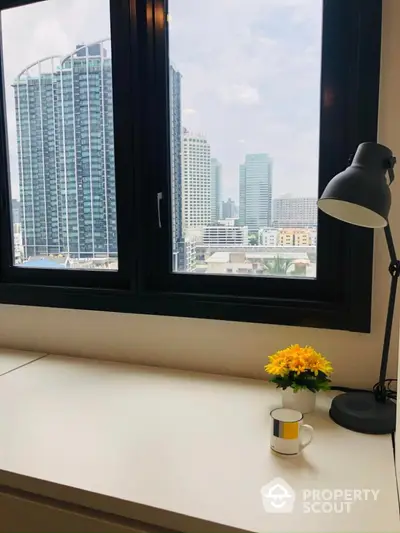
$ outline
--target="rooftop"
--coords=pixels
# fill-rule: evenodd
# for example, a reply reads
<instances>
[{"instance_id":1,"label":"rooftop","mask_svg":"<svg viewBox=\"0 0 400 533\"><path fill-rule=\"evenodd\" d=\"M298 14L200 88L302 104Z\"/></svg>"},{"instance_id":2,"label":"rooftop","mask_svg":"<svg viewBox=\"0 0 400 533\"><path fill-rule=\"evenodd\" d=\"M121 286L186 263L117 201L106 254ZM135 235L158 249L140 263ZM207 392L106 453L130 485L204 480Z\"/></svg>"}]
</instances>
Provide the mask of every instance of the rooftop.
<instances>
[{"instance_id":1,"label":"rooftop","mask_svg":"<svg viewBox=\"0 0 400 533\"><path fill-rule=\"evenodd\" d=\"M273 259L277 258L282 259L288 259L292 260L297 259L301 259L308 260L308 255L304 252L281 252L277 253L273 252L246 252L246 258L251 259Z\"/></svg>"},{"instance_id":2,"label":"rooftop","mask_svg":"<svg viewBox=\"0 0 400 533\"><path fill-rule=\"evenodd\" d=\"M45 257L34 257L23 263L18 266L28 268L43 268L62 269L66 268L65 261L64 257L61 262L60 259L49 259Z\"/></svg>"},{"instance_id":3,"label":"rooftop","mask_svg":"<svg viewBox=\"0 0 400 533\"><path fill-rule=\"evenodd\" d=\"M214 252L206 261L206 263L229 263L230 259L230 252Z\"/></svg>"}]
</instances>

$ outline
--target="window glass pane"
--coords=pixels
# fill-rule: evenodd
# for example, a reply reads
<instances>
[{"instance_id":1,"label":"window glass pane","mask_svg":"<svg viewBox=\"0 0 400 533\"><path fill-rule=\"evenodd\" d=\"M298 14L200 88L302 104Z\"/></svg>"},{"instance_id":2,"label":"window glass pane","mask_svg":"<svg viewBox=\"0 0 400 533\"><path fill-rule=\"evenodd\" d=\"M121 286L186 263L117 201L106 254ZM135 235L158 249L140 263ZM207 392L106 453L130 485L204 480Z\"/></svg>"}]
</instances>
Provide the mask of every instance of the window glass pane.
<instances>
[{"instance_id":1,"label":"window glass pane","mask_svg":"<svg viewBox=\"0 0 400 533\"><path fill-rule=\"evenodd\" d=\"M109 4L107 0L82 0L76 1L50 0L3 11L1 23L3 50L11 188L13 201L14 260L16 265L25 267L118 270L118 262L116 228L113 122L104 117L112 117L113 107L108 95L112 92Z\"/></svg>"},{"instance_id":2,"label":"window glass pane","mask_svg":"<svg viewBox=\"0 0 400 533\"><path fill-rule=\"evenodd\" d=\"M170 57L169 76L170 98L170 131L173 233L172 268L176 272L263 276L289 276L316 277L317 208L322 18L322 0L174 0L170 0L168 14Z\"/></svg>"}]
</instances>

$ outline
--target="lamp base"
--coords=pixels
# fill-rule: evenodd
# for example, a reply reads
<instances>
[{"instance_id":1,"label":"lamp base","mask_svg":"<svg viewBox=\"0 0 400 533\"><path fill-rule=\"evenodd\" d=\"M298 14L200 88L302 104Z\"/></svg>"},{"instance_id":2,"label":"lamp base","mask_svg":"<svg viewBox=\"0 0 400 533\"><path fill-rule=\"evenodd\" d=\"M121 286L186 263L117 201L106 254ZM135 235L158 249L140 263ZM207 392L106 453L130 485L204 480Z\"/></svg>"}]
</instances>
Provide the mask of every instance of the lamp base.
<instances>
[{"instance_id":1,"label":"lamp base","mask_svg":"<svg viewBox=\"0 0 400 533\"><path fill-rule=\"evenodd\" d=\"M354 431L369 434L389 434L395 432L396 422L396 404L389 399L384 403L378 402L375 398L374 393L364 392L352 392L339 395L333 399L330 410L330 416L334 422L343 427Z\"/></svg>"}]
</instances>

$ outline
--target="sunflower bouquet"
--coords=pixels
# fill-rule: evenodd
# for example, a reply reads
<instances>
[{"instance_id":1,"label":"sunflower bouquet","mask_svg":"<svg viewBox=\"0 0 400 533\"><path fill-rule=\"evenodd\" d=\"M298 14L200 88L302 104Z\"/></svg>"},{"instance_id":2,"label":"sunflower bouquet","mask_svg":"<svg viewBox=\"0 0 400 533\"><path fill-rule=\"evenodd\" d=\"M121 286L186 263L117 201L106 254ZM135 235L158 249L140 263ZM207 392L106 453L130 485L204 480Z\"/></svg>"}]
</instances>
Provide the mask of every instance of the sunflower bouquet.
<instances>
[{"instance_id":1,"label":"sunflower bouquet","mask_svg":"<svg viewBox=\"0 0 400 533\"><path fill-rule=\"evenodd\" d=\"M310 346L301 347L297 344L277 352L269 357L269 363L264 367L266 372L274 377L269 381L274 383L279 387L283 389L290 387L296 392L303 389L307 389L313 392L330 389L330 380L329 378L333 370L331 363L324 357Z\"/></svg>"}]
</instances>

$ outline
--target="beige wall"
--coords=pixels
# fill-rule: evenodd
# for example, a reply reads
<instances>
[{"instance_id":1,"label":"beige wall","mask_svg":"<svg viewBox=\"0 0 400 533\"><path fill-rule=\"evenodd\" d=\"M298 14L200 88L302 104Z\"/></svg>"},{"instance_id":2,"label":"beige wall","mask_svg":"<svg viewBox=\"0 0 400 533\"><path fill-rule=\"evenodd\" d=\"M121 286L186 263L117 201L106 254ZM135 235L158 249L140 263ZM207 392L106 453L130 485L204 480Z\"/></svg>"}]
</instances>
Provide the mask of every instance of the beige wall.
<instances>
[{"instance_id":1,"label":"beige wall","mask_svg":"<svg viewBox=\"0 0 400 533\"><path fill-rule=\"evenodd\" d=\"M129 361L257 377L264 377L263 368L267 355L291 343L311 344L332 360L335 368L334 382L349 385L372 385L377 379L389 285L388 258L382 232L376 232L373 301L373 316L372 331L371 335L334 331L192 319L128 315L94 312L8 306L0 306L0 344L10 347ZM400 18L400 0L383 0L384 8L383 57L382 69L379 136L381 142L388 145L400 156L400 35L397 22ZM400 250L400 164L397 183L393 184L393 205L391 220L395 239ZM397 376L397 360L399 329L396 318L393 335L392 354L389 370L389 376Z\"/></svg>"}]
</instances>

